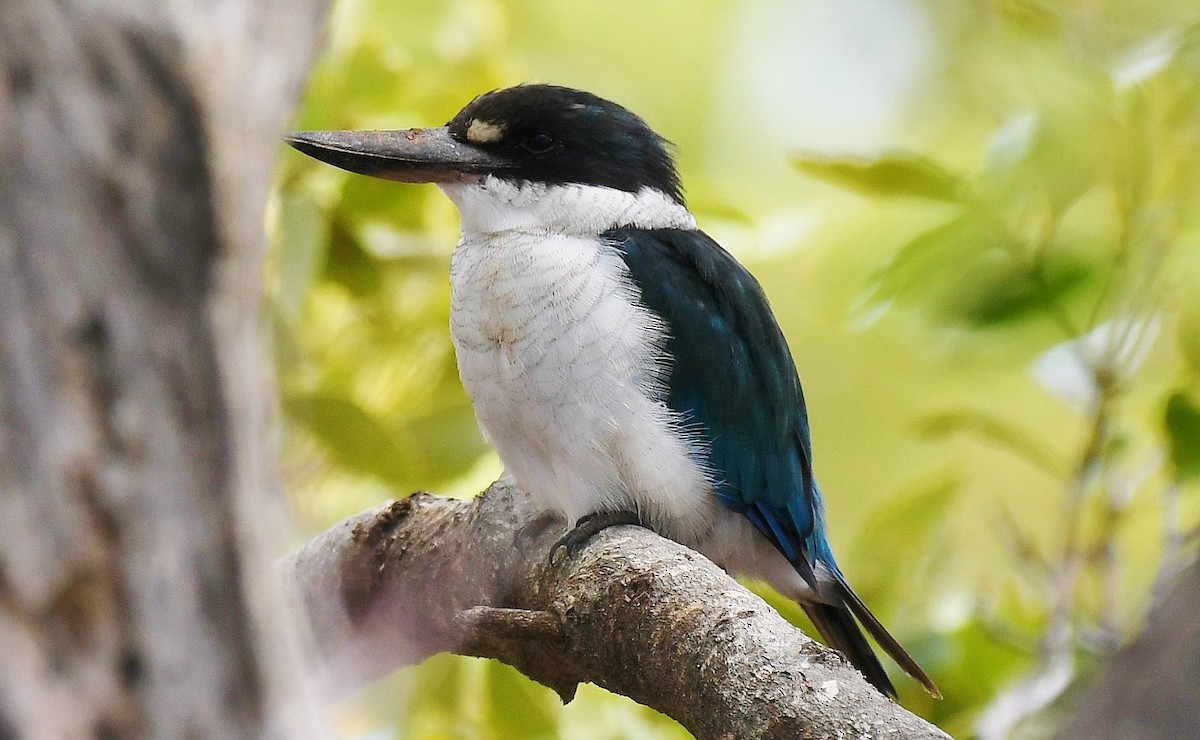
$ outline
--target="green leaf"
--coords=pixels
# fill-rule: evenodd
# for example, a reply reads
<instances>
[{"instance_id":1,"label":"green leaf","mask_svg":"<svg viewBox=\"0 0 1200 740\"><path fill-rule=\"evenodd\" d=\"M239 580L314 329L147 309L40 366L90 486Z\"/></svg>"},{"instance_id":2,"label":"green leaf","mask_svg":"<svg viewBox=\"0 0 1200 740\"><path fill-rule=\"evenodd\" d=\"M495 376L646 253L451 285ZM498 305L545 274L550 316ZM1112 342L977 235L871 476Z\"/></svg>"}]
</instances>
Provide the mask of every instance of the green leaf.
<instances>
[{"instance_id":1,"label":"green leaf","mask_svg":"<svg viewBox=\"0 0 1200 740\"><path fill-rule=\"evenodd\" d=\"M1171 461L1180 477L1200 480L1200 408L1185 392L1176 392L1169 399L1165 410L1164 424L1169 438Z\"/></svg>"},{"instance_id":2,"label":"green leaf","mask_svg":"<svg viewBox=\"0 0 1200 740\"><path fill-rule=\"evenodd\" d=\"M970 207L953 219L916 236L900 249L893 261L873 277L862 302L874 310L900 300L927 309L937 323L982 329L995 328L1049 315L1048 309L1061 310L1064 303L1093 278L1096 267L1070 252L1056 249L1040 256L1031 264L1015 251L1014 243L1017 239L985 212Z\"/></svg>"},{"instance_id":3,"label":"green leaf","mask_svg":"<svg viewBox=\"0 0 1200 740\"><path fill-rule=\"evenodd\" d=\"M813 177L871 196L912 196L947 202L959 202L965 190L963 181L928 158L911 152L893 152L874 158L846 157L841 158L818 155L800 155L793 157L792 162L797 169Z\"/></svg>"},{"instance_id":4,"label":"green leaf","mask_svg":"<svg viewBox=\"0 0 1200 740\"><path fill-rule=\"evenodd\" d=\"M1000 5L1000 9L1003 19L1013 27L1034 35L1059 35L1062 30L1062 20L1061 11L1046 3L1038 2L1034 0L1008 0Z\"/></svg>"},{"instance_id":5,"label":"green leaf","mask_svg":"<svg viewBox=\"0 0 1200 740\"><path fill-rule=\"evenodd\" d=\"M489 449L480 432L472 406L458 384L454 383L441 392L454 395L449 403L438 405L429 412L407 419L396 437L408 449L420 449L424 465L436 476L425 485L433 486L445 478L459 473L475 461Z\"/></svg>"},{"instance_id":6,"label":"green leaf","mask_svg":"<svg viewBox=\"0 0 1200 740\"><path fill-rule=\"evenodd\" d=\"M337 205L345 215L348 225L357 230L365 223L379 222L388 223L401 230L421 230L426 228L425 219L429 197L438 195L434 189L428 186L399 183L384 179L360 176L348 176L341 193L341 202Z\"/></svg>"},{"instance_id":7,"label":"green leaf","mask_svg":"<svg viewBox=\"0 0 1200 740\"><path fill-rule=\"evenodd\" d=\"M356 236L349 231L340 220L335 222L330 236L329 255L327 262L327 276L330 281L340 284L352 293L361 296L376 296L383 287L383 279L380 262L367 253Z\"/></svg>"},{"instance_id":8,"label":"green leaf","mask_svg":"<svg viewBox=\"0 0 1200 740\"><path fill-rule=\"evenodd\" d=\"M1065 465L1047 452L1049 445L1037 439L1033 433L1008 422L975 410L966 409L946 412L928 416L918 422L916 426L918 433L927 438L944 439L959 433L971 434L986 442L1009 451L1048 473L1057 479L1064 475Z\"/></svg>"},{"instance_id":9,"label":"green leaf","mask_svg":"<svg viewBox=\"0 0 1200 740\"><path fill-rule=\"evenodd\" d=\"M917 290L927 296L931 285L944 278L954 281L959 280L963 269L1001 246L999 237L975 214L969 212L917 236L901 248L894 259L882 270L876 274L868 287L868 302L882 302L894 300Z\"/></svg>"},{"instance_id":10,"label":"green leaf","mask_svg":"<svg viewBox=\"0 0 1200 740\"><path fill-rule=\"evenodd\" d=\"M1044 315L1047 310L1061 304L1074 290L1086 282L1091 275L1087 266L1077 261L1052 255L1032 269L1006 261L998 265L988 265L972 274L964 275L942 306L942 314L950 319L971 324L979 328L988 328L1017 322Z\"/></svg>"},{"instance_id":11,"label":"green leaf","mask_svg":"<svg viewBox=\"0 0 1200 740\"><path fill-rule=\"evenodd\" d=\"M407 460L406 453L382 423L353 401L321 392L310 394L294 394L284 397L285 412L324 445L333 459L348 471L376 478L391 485L403 485L409 480L420 475Z\"/></svg>"}]
</instances>

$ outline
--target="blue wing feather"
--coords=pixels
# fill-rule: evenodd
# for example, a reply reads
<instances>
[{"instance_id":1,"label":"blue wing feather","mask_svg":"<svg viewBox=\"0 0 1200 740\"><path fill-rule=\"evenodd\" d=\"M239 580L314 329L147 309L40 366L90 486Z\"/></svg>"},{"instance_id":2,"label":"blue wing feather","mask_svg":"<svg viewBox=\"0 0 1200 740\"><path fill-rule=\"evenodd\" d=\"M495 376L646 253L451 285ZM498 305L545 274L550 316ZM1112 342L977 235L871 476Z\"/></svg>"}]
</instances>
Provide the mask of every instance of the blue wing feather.
<instances>
[{"instance_id":1,"label":"blue wing feather","mask_svg":"<svg viewBox=\"0 0 1200 740\"><path fill-rule=\"evenodd\" d=\"M640 291L643 303L668 324L667 352L674 362L669 375L667 405L696 423L707 443L718 496L726 507L744 514L789 560L815 588L814 558L826 556L828 549L821 526L821 501L813 479L810 435L803 394L793 359L759 283L730 255L701 231L617 229L606 235L615 244Z\"/></svg>"}]
</instances>

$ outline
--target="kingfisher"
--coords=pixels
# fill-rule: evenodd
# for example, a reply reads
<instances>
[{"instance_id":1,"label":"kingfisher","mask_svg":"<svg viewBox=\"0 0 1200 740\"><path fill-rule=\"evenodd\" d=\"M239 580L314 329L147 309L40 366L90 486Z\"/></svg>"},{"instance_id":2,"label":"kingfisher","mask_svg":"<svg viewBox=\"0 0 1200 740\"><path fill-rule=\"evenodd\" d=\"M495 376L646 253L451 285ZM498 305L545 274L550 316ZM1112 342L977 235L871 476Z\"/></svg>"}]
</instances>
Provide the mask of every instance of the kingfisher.
<instances>
[{"instance_id":1,"label":"kingfisher","mask_svg":"<svg viewBox=\"0 0 1200 740\"><path fill-rule=\"evenodd\" d=\"M701 229L687 206L668 142L631 110L587 92L555 85L525 84L478 95L443 127L384 131L312 131L292 133L285 140L303 153L348 171L408 183L434 183L451 199L460 214L461 236L451 259L451 329L459 373L480 425L513 481L543 508L577 526L563 541L577 543L607 525L635 522L695 549L734 574L762 580L800 604L827 644L838 650L882 693L895 697L894 685L863 633L864 628L899 666L936 696L937 687L855 593L837 565L827 537L821 492L815 479L809 421L796 365L761 286L745 268Z\"/></svg>"}]
</instances>

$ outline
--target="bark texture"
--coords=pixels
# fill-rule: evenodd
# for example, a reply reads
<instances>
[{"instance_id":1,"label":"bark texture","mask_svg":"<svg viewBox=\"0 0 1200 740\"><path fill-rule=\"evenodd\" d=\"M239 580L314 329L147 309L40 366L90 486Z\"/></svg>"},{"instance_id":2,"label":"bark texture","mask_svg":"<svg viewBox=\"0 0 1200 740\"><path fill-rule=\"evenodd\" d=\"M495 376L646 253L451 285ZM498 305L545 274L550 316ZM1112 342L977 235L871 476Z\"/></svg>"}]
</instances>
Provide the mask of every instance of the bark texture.
<instances>
[{"instance_id":1,"label":"bark texture","mask_svg":"<svg viewBox=\"0 0 1200 740\"><path fill-rule=\"evenodd\" d=\"M272 634L280 611L272 606L263 549L276 485L265 463L269 405L257 334L263 248L261 220L277 138L294 106L323 7L316 1L9 0L0 7L0 449L0 737L258 737L278 714L287 648Z\"/></svg>"},{"instance_id":2,"label":"bark texture","mask_svg":"<svg viewBox=\"0 0 1200 740\"><path fill-rule=\"evenodd\" d=\"M501 480L470 503L422 493L344 521L308 543L285 562L286 577L320 647L329 684L345 690L443 650L501 659L570 700L579 681L591 681L673 716L700 738L947 737L940 731L882 696L837 654L812 641L704 557L639 527L618 527L604 531L571 556L561 551L553 561L546 556L562 529L561 521L530 521L536 516L523 494Z\"/></svg>"},{"instance_id":3,"label":"bark texture","mask_svg":"<svg viewBox=\"0 0 1200 740\"><path fill-rule=\"evenodd\" d=\"M1200 736L1200 622L1195 614L1200 600L1200 561L1188 568L1160 607L1150 618L1142 634L1112 658L1099 681L1088 693L1074 719L1060 735L1060 740L1151 740Z\"/></svg>"}]
</instances>

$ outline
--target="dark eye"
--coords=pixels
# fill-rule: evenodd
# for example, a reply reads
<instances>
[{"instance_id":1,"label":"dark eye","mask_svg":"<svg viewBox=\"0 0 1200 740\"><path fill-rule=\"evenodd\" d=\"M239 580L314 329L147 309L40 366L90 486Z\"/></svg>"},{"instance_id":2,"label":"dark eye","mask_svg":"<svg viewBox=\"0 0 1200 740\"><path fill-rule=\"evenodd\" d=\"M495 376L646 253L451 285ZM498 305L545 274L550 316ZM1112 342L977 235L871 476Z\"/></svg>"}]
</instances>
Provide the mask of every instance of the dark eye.
<instances>
[{"instance_id":1,"label":"dark eye","mask_svg":"<svg viewBox=\"0 0 1200 740\"><path fill-rule=\"evenodd\" d=\"M552 136L543 132L539 132L527 136L522 142L521 146L530 153L537 155L543 155L548 153L554 149L558 143Z\"/></svg>"}]
</instances>

